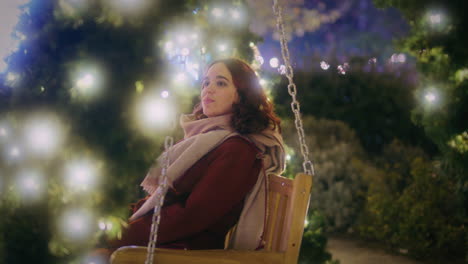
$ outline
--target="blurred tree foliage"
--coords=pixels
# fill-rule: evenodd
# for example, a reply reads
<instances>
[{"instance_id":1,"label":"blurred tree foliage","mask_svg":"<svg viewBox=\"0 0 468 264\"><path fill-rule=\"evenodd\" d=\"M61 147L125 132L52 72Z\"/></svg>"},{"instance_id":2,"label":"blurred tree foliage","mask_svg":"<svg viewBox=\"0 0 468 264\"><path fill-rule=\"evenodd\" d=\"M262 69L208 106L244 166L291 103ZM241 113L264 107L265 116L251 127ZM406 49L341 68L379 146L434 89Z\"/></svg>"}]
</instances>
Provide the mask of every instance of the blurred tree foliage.
<instances>
[{"instance_id":1,"label":"blurred tree foliage","mask_svg":"<svg viewBox=\"0 0 468 264\"><path fill-rule=\"evenodd\" d=\"M456 180L457 191L464 200L465 208L468 208L468 154L466 150L468 125L467 121L468 113L468 51L466 47L468 37L465 33L468 21L465 11L468 7L468 2L461 0L444 1L440 0L423 0L407 1L385 0L373 0L379 7L394 7L400 10L409 22L412 30L409 35L401 39L397 43L400 49L414 56L417 60L417 66L422 75L419 86L415 94L420 103L413 109L412 120L417 124L423 127L425 132L437 146L441 153L441 166L448 176ZM432 103L428 103L425 98L430 91L435 95L435 99ZM466 209L464 215L468 215Z\"/></svg>"},{"instance_id":2,"label":"blurred tree foliage","mask_svg":"<svg viewBox=\"0 0 468 264\"><path fill-rule=\"evenodd\" d=\"M316 172L313 183L309 215L318 212L324 221L323 232L345 232L353 225L364 205L366 186L359 171L354 166L353 160L363 160L366 156L354 131L341 121L321 119L317 119L311 116L303 116L303 122L304 130L307 131L306 139ZM297 142L296 129L292 121L285 119L282 124L285 141L290 148L291 160L288 164L285 174L291 177L296 173L302 170L302 156Z\"/></svg>"},{"instance_id":3,"label":"blurred tree foliage","mask_svg":"<svg viewBox=\"0 0 468 264\"><path fill-rule=\"evenodd\" d=\"M17 50L7 58L8 70L0 76L0 103L1 119L6 117L20 126L24 116L44 109L56 112L66 121L70 134L66 145L56 160L49 166L56 170L48 172L48 194L44 201L30 206L35 210L25 210L27 206L10 192L2 192L1 210L0 263L74 263L98 238L80 244L64 240L57 233L58 217L64 209L79 205L87 207L103 216L115 216L114 227L118 225L119 221L128 217L127 204L143 195L139 183L153 160L162 150L164 136L171 132L166 130L150 138L142 136L132 122L131 103L139 93L153 89L155 82L168 89L173 78L172 73L165 72L168 62L158 46L164 34L181 24L195 25L206 33L208 51L215 43L210 39L230 38L237 56L248 59L252 57L249 42L256 42L260 39L250 32L245 24L232 29L208 22L196 14L207 11L215 1L146 1L150 4L136 16L127 16L110 7L108 1L32 0L25 5L14 34L18 38L25 36ZM104 170L98 190L85 195L72 195L63 185L62 176L58 169L72 156L83 152L96 154L101 157ZM73 95L76 80L72 74L78 67L100 67L104 91L102 96L93 101L83 101ZM194 89L181 93L170 91L177 104L178 112L190 111L199 89ZM12 183L14 172L18 168L0 160L5 186ZM5 77L8 71L18 76L13 81ZM226 1L235 5L242 5L244 1Z\"/></svg>"},{"instance_id":4,"label":"blurred tree foliage","mask_svg":"<svg viewBox=\"0 0 468 264\"><path fill-rule=\"evenodd\" d=\"M468 234L463 211L464 207L456 193L456 182L442 171L438 162L431 161L421 149L404 145L398 141L394 141L386 147L374 166L355 160L355 165L360 171L368 185L368 189L365 207L356 226L356 231L362 236L371 240L378 240L385 243L392 248L400 252L404 252L421 259L436 261L436 263L447 263L465 258L466 249L466 238Z\"/></svg>"},{"instance_id":5,"label":"blurred tree foliage","mask_svg":"<svg viewBox=\"0 0 468 264\"><path fill-rule=\"evenodd\" d=\"M427 140L422 129L418 128L412 123L410 112L417 105L413 95L415 88L414 82L415 74L410 67L397 65L387 65L385 69L378 69L375 64L369 64L368 59L356 57L349 62L349 69L345 75L339 75L334 70L318 71L310 73L300 72L295 73L295 80L300 96L301 112L306 115L312 115L318 118L343 121L353 129L367 153L378 154L386 144L397 138L408 144L421 146L430 153L434 153L435 149L431 142ZM274 87L273 94L280 113L286 117L291 111L289 105L290 99L285 88L287 84L285 78L279 84ZM334 65L339 64L331 61L329 63Z\"/></svg>"}]
</instances>

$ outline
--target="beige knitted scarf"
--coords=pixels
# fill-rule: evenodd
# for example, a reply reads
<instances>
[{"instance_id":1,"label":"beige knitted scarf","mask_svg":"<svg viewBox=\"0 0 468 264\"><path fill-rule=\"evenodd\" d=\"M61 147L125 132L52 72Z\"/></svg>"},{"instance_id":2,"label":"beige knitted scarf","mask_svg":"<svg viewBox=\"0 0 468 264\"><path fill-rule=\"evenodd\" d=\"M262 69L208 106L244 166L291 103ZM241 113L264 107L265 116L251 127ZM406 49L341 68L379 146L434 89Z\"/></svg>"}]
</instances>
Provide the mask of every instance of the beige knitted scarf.
<instances>
[{"instance_id":1,"label":"beige knitted scarf","mask_svg":"<svg viewBox=\"0 0 468 264\"><path fill-rule=\"evenodd\" d=\"M263 155L263 169L260 173L256 183L244 201L244 206L236 228L227 248L256 250L261 244L266 214L266 182L265 175L272 174L281 174L284 169L284 149L281 135L276 130L266 129L261 133L242 136L256 145ZM172 147L169 151L169 165L167 171L168 182L170 186L200 159L227 139L233 136L239 136L230 125L231 114L197 120L191 115L183 115L180 120L181 125L185 133L184 139ZM157 160L156 165L151 168L141 184L144 190L151 194L149 198L131 217L131 221L137 219L153 209L162 194L162 188L158 187L161 179L161 165L163 154Z\"/></svg>"}]
</instances>

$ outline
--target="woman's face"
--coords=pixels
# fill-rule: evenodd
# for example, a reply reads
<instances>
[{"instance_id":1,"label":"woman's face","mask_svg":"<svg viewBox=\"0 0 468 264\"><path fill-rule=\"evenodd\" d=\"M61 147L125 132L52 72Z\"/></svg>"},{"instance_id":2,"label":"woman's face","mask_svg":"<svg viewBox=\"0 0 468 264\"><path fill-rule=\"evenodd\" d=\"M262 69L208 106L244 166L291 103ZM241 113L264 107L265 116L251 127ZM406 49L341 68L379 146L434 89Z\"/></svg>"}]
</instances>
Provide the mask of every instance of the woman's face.
<instances>
[{"instance_id":1,"label":"woman's face","mask_svg":"<svg viewBox=\"0 0 468 264\"><path fill-rule=\"evenodd\" d=\"M232 76L227 67L222 63L214 63L208 70L202 82L202 90L201 95L203 114L209 117L212 117L227 114L232 112L232 105L240 100L236 88L233 83Z\"/></svg>"}]
</instances>

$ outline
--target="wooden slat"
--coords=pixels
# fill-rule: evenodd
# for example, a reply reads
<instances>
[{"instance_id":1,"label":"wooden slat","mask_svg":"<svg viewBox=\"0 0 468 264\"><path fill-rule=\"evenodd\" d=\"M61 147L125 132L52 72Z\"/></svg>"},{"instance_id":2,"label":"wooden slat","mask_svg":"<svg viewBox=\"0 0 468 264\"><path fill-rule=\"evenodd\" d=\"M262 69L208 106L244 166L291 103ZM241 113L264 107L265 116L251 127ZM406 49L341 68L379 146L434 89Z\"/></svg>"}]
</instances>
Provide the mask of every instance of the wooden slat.
<instances>
[{"instance_id":1,"label":"wooden slat","mask_svg":"<svg viewBox=\"0 0 468 264\"><path fill-rule=\"evenodd\" d=\"M269 195L268 210L268 217L267 221L266 238L266 242L265 249L268 250L272 250L274 236L276 232L274 228L278 219L277 220L278 212L278 207L280 199L280 195L279 194L272 191L271 190Z\"/></svg>"},{"instance_id":2,"label":"wooden slat","mask_svg":"<svg viewBox=\"0 0 468 264\"><path fill-rule=\"evenodd\" d=\"M287 213L287 209L289 198L288 200L288 196L278 194L280 197L278 204L278 207L276 211L277 212L275 225L273 229L274 230L274 234L272 244L272 250L275 251L279 251L281 242L283 239L282 234L285 227L284 225L285 223L285 217Z\"/></svg>"},{"instance_id":3,"label":"wooden slat","mask_svg":"<svg viewBox=\"0 0 468 264\"><path fill-rule=\"evenodd\" d=\"M234 250L185 250L163 249L156 249L153 263L158 264L284 264L284 253L260 251ZM123 247L112 254L111 261L112 264L137 264L144 263L146 258L146 247Z\"/></svg>"}]
</instances>

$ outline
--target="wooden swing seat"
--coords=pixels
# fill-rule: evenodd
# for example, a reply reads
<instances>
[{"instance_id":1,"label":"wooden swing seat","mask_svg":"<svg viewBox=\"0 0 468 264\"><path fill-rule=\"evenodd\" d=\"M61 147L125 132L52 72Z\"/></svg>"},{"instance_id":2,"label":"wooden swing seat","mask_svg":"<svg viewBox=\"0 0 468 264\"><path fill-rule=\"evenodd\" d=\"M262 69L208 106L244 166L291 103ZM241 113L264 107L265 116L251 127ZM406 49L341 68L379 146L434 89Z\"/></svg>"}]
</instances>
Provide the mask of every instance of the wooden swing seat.
<instances>
[{"instance_id":1,"label":"wooden swing seat","mask_svg":"<svg viewBox=\"0 0 468 264\"><path fill-rule=\"evenodd\" d=\"M257 264L288 264L297 263L304 227L304 220L307 213L312 183L312 176L302 173L298 173L294 180L275 175L269 175L268 214L266 232L266 244L264 249L258 251L246 250L233 250L229 249L221 250L196 250L156 249L153 263L162 264L238 264L242 263ZM145 262L147 251L147 247L127 246L119 249L112 254L111 259L111 264L139 264Z\"/></svg>"}]
</instances>

